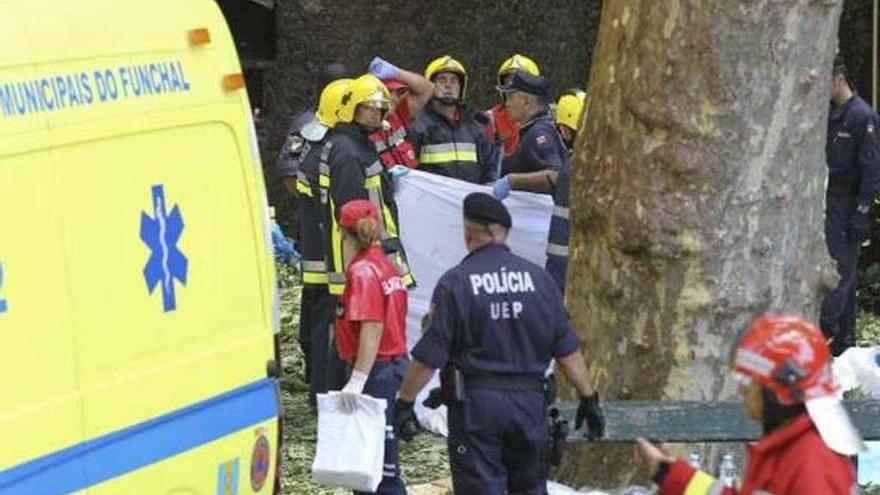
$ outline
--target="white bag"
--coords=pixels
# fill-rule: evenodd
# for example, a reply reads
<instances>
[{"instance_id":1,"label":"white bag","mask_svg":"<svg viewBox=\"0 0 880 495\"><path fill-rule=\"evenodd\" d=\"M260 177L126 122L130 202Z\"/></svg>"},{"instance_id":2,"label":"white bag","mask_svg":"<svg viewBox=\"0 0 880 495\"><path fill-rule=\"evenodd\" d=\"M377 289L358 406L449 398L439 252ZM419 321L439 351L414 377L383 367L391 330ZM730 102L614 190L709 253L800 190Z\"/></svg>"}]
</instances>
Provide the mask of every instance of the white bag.
<instances>
[{"instance_id":1,"label":"white bag","mask_svg":"<svg viewBox=\"0 0 880 495\"><path fill-rule=\"evenodd\" d=\"M382 478L386 430L386 400L363 395L357 396L357 407L355 413L347 414L339 410L340 399L338 391L317 395L318 425L316 453L312 467L312 475L315 482L360 491L375 492Z\"/></svg>"},{"instance_id":2,"label":"white bag","mask_svg":"<svg viewBox=\"0 0 880 495\"><path fill-rule=\"evenodd\" d=\"M865 348L851 347L833 361L832 368L834 376L843 391L861 387L864 392L875 398L880 398L880 347Z\"/></svg>"}]
</instances>

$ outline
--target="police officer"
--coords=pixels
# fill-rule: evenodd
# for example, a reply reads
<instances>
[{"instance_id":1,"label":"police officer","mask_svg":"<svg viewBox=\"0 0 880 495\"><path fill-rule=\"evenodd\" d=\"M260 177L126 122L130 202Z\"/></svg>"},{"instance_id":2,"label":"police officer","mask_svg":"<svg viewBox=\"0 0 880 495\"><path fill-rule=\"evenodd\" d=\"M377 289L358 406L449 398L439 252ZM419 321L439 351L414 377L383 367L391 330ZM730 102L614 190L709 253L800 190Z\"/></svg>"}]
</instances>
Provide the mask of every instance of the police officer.
<instances>
[{"instance_id":1,"label":"police officer","mask_svg":"<svg viewBox=\"0 0 880 495\"><path fill-rule=\"evenodd\" d=\"M315 394L325 392L337 386L344 378L345 369L331 344L330 331L335 314L335 298L329 294L327 285L328 281L324 252L318 182L320 154L329 129L337 123L342 97L352 79L338 79L328 84L321 93L318 106L313 118L288 138L283 155L276 172L287 190L298 198L299 210L299 240L297 244L302 253L303 283L301 302L299 340L306 362L306 378L310 385L310 400L314 405Z\"/></svg>"},{"instance_id":2,"label":"police officer","mask_svg":"<svg viewBox=\"0 0 880 495\"><path fill-rule=\"evenodd\" d=\"M569 150L559 133L547 109L547 102L550 97L549 83L543 76L534 76L525 71L517 71L507 85L499 86L499 90L508 94L504 102L509 116L522 124L520 145L512 160L510 172L495 183L493 193L496 198L503 199L514 189L519 189L550 193L553 197L554 207L548 236L546 268L556 281L560 291L564 293L568 259L569 223L569 185L570 179Z\"/></svg>"},{"instance_id":3,"label":"police officer","mask_svg":"<svg viewBox=\"0 0 880 495\"><path fill-rule=\"evenodd\" d=\"M504 107L505 93L501 92L499 96L500 101L484 113L489 118L489 122L485 127L485 132L490 139L500 144L505 158L512 156L518 147L519 143L519 132L520 124L509 117ZM523 70L533 75L540 75L540 70L537 64L530 58L520 54L515 54L502 62L497 72L497 82L499 87L507 84L517 70Z\"/></svg>"},{"instance_id":4,"label":"police officer","mask_svg":"<svg viewBox=\"0 0 880 495\"><path fill-rule=\"evenodd\" d=\"M418 425L412 408L414 399L437 369L442 369L441 376L445 402L449 408L449 456L455 494L546 494L545 456L548 448L548 428L544 373L554 356L581 396L576 422L577 429L586 421L591 435L599 437L604 434L604 418L583 359L579 352L579 340L569 325L559 291L544 269L510 252L505 243L511 224L511 216L501 202L486 193L472 193L464 199L464 237L469 253L460 264L444 274L436 285L424 335L411 352L413 359L407 371L396 405L395 428L402 439L411 438Z\"/></svg>"},{"instance_id":5,"label":"police officer","mask_svg":"<svg viewBox=\"0 0 880 495\"><path fill-rule=\"evenodd\" d=\"M404 250L399 238L397 209L393 194L393 184L387 171L382 167L378 153L368 136L381 128L384 116L390 108L391 98L386 86L372 74L365 74L351 82L342 98L342 105L338 113L339 122L333 129L322 150L319 167L319 189L324 226L323 235L328 273L328 290L331 295L338 296L342 294L345 286L344 270L353 254L345 251L337 221L337 209L349 201L355 199L367 199L373 202L380 214L383 247L401 272L401 276L407 287L415 286L415 280L407 264Z\"/></svg>"},{"instance_id":6,"label":"police officer","mask_svg":"<svg viewBox=\"0 0 880 495\"><path fill-rule=\"evenodd\" d=\"M485 134L484 127L488 120L485 115L468 108L463 104L467 87L467 74L463 65L457 60L449 56L443 56L431 62L426 68L425 77L435 84L433 97L429 105L417 115L415 121L408 127L408 134L412 138L421 170L446 176L473 183L488 183L497 179L498 149Z\"/></svg>"},{"instance_id":7,"label":"police officer","mask_svg":"<svg viewBox=\"0 0 880 495\"><path fill-rule=\"evenodd\" d=\"M847 79L844 65L837 61L833 70L831 101L832 105L829 116L826 156L829 173L826 197L825 236L830 255L836 262L840 279L836 288L825 296L821 309L820 326L827 337L833 338L831 349L835 356L855 345L856 299L856 275L860 246L869 233L872 220L871 205L880 188L880 122L877 115L865 101L855 94Z\"/></svg>"}]
</instances>

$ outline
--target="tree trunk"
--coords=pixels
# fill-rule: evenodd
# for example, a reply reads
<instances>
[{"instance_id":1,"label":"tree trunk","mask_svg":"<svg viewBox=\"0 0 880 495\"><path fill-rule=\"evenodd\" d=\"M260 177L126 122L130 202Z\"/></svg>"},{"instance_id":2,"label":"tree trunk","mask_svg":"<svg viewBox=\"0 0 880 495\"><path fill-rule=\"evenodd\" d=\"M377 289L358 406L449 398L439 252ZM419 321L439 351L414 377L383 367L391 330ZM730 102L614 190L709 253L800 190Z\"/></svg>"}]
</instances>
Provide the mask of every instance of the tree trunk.
<instances>
[{"instance_id":1,"label":"tree trunk","mask_svg":"<svg viewBox=\"0 0 880 495\"><path fill-rule=\"evenodd\" d=\"M822 236L825 174L824 148L831 68L841 7L841 0L671 0L663 2L605 0L590 81L590 104L584 130L576 143L572 189L573 219L567 302L575 326L583 333L585 351L603 398L715 400L731 396L734 388L726 371L732 336L760 312L798 313L816 322L820 297L837 279ZM631 446L610 447L570 449L560 474L569 480L601 487L648 477Z\"/></svg>"}]
</instances>

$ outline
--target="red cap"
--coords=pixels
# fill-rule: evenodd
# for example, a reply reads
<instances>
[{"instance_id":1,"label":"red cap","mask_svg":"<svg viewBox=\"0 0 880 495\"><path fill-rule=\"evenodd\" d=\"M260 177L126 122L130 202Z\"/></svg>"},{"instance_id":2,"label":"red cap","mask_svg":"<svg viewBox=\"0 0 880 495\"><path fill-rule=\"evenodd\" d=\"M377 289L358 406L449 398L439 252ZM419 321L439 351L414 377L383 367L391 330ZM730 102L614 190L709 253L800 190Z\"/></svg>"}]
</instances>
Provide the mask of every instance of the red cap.
<instances>
[{"instance_id":1,"label":"red cap","mask_svg":"<svg viewBox=\"0 0 880 495\"><path fill-rule=\"evenodd\" d=\"M386 79L382 81L388 89L393 91L393 90L401 88L408 88L408 85L399 79L395 79Z\"/></svg>"},{"instance_id":2,"label":"red cap","mask_svg":"<svg viewBox=\"0 0 880 495\"><path fill-rule=\"evenodd\" d=\"M370 217L378 222L378 212L373 203L367 200L357 199L345 203L340 210L339 217L339 224L341 227L354 228L360 219Z\"/></svg>"}]
</instances>

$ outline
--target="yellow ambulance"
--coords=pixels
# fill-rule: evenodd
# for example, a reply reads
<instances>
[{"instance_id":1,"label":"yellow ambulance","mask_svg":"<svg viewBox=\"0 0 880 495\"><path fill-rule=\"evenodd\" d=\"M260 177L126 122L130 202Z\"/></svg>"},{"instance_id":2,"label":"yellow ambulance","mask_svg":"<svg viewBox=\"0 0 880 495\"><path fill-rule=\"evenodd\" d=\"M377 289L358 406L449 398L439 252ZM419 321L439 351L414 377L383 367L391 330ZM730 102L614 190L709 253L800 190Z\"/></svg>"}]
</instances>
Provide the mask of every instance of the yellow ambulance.
<instances>
[{"instance_id":1,"label":"yellow ambulance","mask_svg":"<svg viewBox=\"0 0 880 495\"><path fill-rule=\"evenodd\" d=\"M278 313L263 180L246 92L234 45L220 10L212 0L0 0L0 445L0 495L97 494L233 495L274 492L280 428L275 347Z\"/></svg>"}]
</instances>

